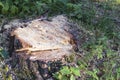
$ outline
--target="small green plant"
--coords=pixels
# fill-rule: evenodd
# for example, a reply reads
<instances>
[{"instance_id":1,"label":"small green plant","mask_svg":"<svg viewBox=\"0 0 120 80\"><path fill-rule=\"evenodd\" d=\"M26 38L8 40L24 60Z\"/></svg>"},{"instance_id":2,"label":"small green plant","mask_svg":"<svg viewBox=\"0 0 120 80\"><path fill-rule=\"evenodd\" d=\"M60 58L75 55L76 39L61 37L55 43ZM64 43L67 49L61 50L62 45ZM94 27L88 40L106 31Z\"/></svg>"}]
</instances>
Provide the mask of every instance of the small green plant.
<instances>
[{"instance_id":1,"label":"small green plant","mask_svg":"<svg viewBox=\"0 0 120 80\"><path fill-rule=\"evenodd\" d=\"M2 69L0 68L2 72L2 76L4 80L13 80L12 75L8 73L9 69L8 65L4 65L4 67Z\"/></svg>"},{"instance_id":2,"label":"small green plant","mask_svg":"<svg viewBox=\"0 0 120 80\"><path fill-rule=\"evenodd\" d=\"M9 68L8 65L5 64L4 59L7 59L8 57L8 55L6 51L4 51L1 47L0 49L0 74L2 79L5 80L12 80L12 75L7 72L9 72Z\"/></svg>"},{"instance_id":3,"label":"small green plant","mask_svg":"<svg viewBox=\"0 0 120 80\"><path fill-rule=\"evenodd\" d=\"M54 75L55 78L59 80L76 80L76 78L81 76L79 68L75 67L72 67L64 66L60 71L55 74Z\"/></svg>"},{"instance_id":4,"label":"small green plant","mask_svg":"<svg viewBox=\"0 0 120 80\"><path fill-rule=\"evenodd\" d=\"M8 52L0 48L0 57L4 59L7 59L9 56Z\"/></svg>"}]
</instances>

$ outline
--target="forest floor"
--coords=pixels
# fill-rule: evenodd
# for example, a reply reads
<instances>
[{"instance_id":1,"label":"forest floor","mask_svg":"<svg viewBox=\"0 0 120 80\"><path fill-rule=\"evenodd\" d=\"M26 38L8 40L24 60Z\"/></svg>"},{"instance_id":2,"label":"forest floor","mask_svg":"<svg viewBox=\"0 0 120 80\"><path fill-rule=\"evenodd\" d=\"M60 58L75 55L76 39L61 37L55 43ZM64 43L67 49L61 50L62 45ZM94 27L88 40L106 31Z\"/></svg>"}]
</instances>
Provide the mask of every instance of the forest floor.
<instances>
[{"instance_id":1,"label":"forest floor","mask_svg":"<svg viewBox=\"0 0 120 80\"><path fill-rule=\"evenodd\" d=\"M77 39L78 41L77 45L78 49L75 55L71 57L71 56L67 59L68 63L65 67L64 65L59 72L53 73L53 77L59 80L107 80L120 80L120 3L102 2L91 2L84 0L86 1L82 1L77 4L67 4L71 10L74 8L74 12L67 12L62 14L66 15L73 24L73 26L78 26L80 35L77 35ZM4 31L8 29L11 26L4 27L5 24L7 24L12 21L10 18L4 17L2 15L0 25L0 78L4 80L14 80L16 76L18 80L22 79L27 80L29 80L34 79L28 71L27 73L27 69L23 71L20 71L18 65L17 65L12 69L10 64L11 58L9 55L9 50L8 52L9 46L9 36L5 36L7 33L3 36ZM55 7L57 5L53 4L56 5L53 7L49 6L51 10L49 14L47 15L51 14L52 9L53 11L58 9L58 11L58 13L53 13L54 14L49 16L51 16L61 14L62 11L59 12L59 11L63 7L55 9L57 7ZM28 15L27 20L30 20L29 16ZM22 19L20 20L25 21L27 21L23 19ZM13 19L17 19L19 18L15 18ZM16 20L15 23L17 24ZM33 19L36 17L32 18Z\"/></svg>"}]
</instances>

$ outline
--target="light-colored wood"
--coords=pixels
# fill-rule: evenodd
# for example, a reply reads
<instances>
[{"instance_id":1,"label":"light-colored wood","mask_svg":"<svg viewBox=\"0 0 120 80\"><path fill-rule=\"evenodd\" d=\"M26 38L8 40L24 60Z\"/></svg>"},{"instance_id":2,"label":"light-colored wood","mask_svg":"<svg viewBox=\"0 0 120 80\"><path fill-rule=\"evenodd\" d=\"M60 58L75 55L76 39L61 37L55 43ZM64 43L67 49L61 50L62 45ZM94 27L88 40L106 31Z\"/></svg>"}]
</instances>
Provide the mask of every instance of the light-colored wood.
<instances>
[{"instance_id":1,"label":"light-colored wood","mask_svg":"<svg viewBox=\"0 0 120 80\"><path fill-rule=\"evenodd\" d=\"M20 27L15 30L10 34L13 36L15 36L15 39L19 40L22 46L22 48L21 49L17 49L16 52L16 53L20 53L19 54L25 51L28 51L25 53L30 55L30 59L33 60L53 60L61 58L64 56L70 55L72 52L70 51L73 51L73 44L71 44L72 39L73 39L72 35L68 32L69 26L67 25L66 18L62 16L59 16L54 18L53 17L52 22L46 21L47 20L42 21L38 19L27 23L28 24L27 26L22 28Z\"/></svg>"}]
</instances>

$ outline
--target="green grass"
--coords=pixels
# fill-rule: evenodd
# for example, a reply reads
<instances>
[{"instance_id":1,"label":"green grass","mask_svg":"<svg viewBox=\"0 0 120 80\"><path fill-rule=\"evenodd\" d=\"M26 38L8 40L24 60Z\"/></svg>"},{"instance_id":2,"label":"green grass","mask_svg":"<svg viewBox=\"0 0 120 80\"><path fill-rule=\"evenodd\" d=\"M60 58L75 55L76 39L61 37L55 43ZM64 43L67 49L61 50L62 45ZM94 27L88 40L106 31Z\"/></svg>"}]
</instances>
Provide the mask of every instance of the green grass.
<instances>
[{"instance_id":1,"label":"green grass","mask_svg":"<svg viewBox=\"0 0 120 80\"><path fill-rule=\"evenodd\" d=\"M120 28L118 31L117 28L120 27L120 26L114 22L114 19L117 18L119 19L119 13L118 16L116 12L120 10L118 8L119 6L114 4L110 2L102 3L97 3L97 6L93 3L87 2L89 3L83 4L82 2L78 4L75 4L75 7L74 5L75 11L71 14L74 14L69 16L73 18L73 19L77 19L76 22L81 25L81 21L83 28L87 31L83 32L86 33L87 37L89 40L83 43L82 44L82 49L85 54L82 58L77 58L78 66L82 76L81 75L80 79L85 80L119 80L120 78L120 73L119 71L120 67L119 63L120 63L119 59L120 57L119 53L120 45L119 40L120 42ZM62 74L63 73L59 72L55 74L61 77L57 77L60 79L58 80L62 80L62 77L66 76L68 79L66 80L72 80L70 76L74 76L77 79L79 79L77 75L77 78L76 75L70 75L68 74L61 76ZM88 33L86 32L90 32L92 35L92 36ZM96 7L98 6L100 6L100 7ZM70 68L72 67L71 65ZM60 69L63 70L65 69ZM88 4L90 5L87 5ZM78 12L75 12L76 11Z\"/></svg>"},{"instance_id":2,"label":"green grass","mask_svg":"<svg viewBox=\"0 0 120 80\"><path fill-rule=\"evenodd\" d=\"M56 79L61 80L73 80L77 79L86 80L119 80L120 78L120 51L120 26L119 24L120 14L118 14L120 11L119 6L120 8L120 0L117 0L113 1L109 0L106 2L91 2L91 0L75 0L75 2L72 2L72 0L34 0L34 2L31 1L33 0L20 0L22 1L14 0L0 0L0 16L3 16L3 18L23 18L35 17L39 16L45 12L47 11L48 16L52 16L61 14L65 14L70 19L74 22L78 24L83 31L83 34L79 35L82 39L85 39L82 43L79 49L79 50L83 51L79 55L83 55L80 58L77 53L76 55L77 59L74 63L76 64L76 66L70 65L72 66L63 66L60 71L59 71L53 75ZM4 53L0 51L0 56L1 54L2 59L4 59ZM72 60L72 58L69 58L70 63Z\"/></svg>"}]
</instances>

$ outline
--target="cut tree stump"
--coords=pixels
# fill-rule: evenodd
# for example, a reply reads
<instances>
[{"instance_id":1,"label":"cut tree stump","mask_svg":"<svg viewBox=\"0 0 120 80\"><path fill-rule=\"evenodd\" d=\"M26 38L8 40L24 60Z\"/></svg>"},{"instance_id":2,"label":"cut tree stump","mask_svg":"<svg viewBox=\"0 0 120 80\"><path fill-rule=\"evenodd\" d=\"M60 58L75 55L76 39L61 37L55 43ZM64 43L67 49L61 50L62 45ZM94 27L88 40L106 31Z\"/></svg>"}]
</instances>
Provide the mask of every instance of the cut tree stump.
<instances>
[{"instance_id":1,"label":"cut tree stump","mask_svg":"<svg viewBox=\"0 0 120 80\"><path fill-rule=\"evenodd\" d=\"M57 71L61 64L63 64L63 59L64 61L65 56L69 56L74 53L74 49L75 45L73 36L69 31L69 26L66 17L59 15L61 16L54 17L51 21L43 20L38 19L30 21L26 23L23 23L23 26L18 27L13 31L11 32L11 36L14 36L14 40L13 38L12 41L14 45L14 52L12 56L15 56L12 58L17 59L20 61L22 60L22 64L27 63L25 64L31 63L30 65L26 65L32 70L34 70L31 72L34 72L37 80L47 79L47 78L51 76L49 74L53 75L52 74L52 72ZM17 56L17 58L14 57ZM21 63L20 64L21 66ZM34 65L31 65L32 64Z\"/></svg>"}]
</instances>

